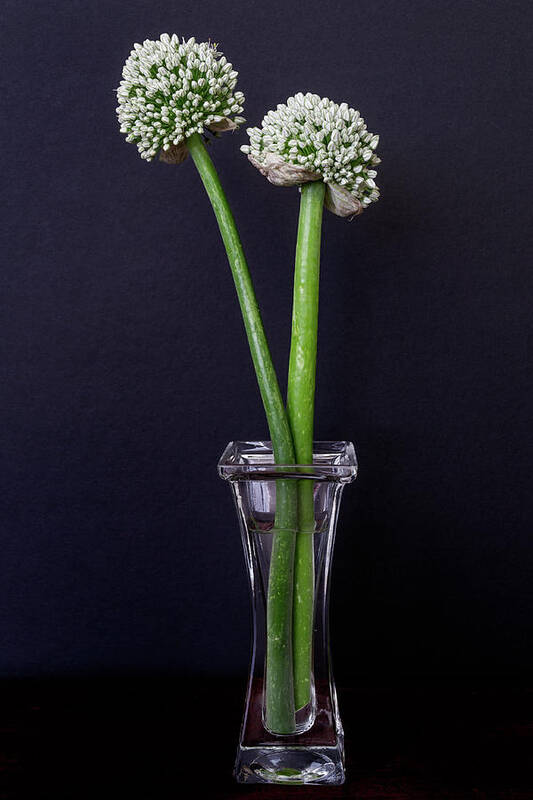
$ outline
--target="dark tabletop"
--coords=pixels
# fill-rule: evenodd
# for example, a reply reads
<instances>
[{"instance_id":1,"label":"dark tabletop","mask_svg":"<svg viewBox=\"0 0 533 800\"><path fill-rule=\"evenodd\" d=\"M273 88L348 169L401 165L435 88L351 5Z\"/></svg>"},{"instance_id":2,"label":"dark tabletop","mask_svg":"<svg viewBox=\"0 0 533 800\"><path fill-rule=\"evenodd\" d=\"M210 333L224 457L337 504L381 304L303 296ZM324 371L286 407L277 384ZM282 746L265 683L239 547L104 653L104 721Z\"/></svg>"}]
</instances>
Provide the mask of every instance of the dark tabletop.
<instances>
[{"instance_id":1,"label":"dark tabletop","mask_svg":"<svg viewBox=\"0 0 533 800\"><path fill-rule=\"evenodd\" d=\"M301 798L343 797L429 800L433 798L529 800L533 799L533 690L507 685L408 684L391 688L361 687L341 689L340 700L346 735L348 781L341 787L283 787L235 785L231 772L243 701L243 685L225 678L218 681L183 678L113 678L26 680L0 682L0 800L23 797L40 798L65 798L128 797L157 798L203 795L216 800L253 796L284 798L291 794Z\"/></svg>"}]
</instances>

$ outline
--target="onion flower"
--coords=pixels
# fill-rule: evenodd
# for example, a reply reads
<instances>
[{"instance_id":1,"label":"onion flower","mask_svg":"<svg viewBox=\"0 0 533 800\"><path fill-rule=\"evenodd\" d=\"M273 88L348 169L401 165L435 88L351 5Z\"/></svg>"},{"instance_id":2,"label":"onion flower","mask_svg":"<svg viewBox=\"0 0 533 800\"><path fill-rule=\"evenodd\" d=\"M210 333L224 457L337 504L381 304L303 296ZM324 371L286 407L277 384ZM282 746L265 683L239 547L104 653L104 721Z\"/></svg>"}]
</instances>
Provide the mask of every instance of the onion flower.
<instances>
[{"instance_id":1,"label":"onion flower","mask_svg":"<svg viewBox=\"0 0 533 800\"><path fill-rule=\"evenodd\" d=\"M326 185L325 206L337 215L350 218L359 214L380 196L375 180L377 174L374 167L381 162L375 153L379 140L378 136L368 132L360 113L344 103L339 104L311 93L298 93L266 114L259 128L248 128L250 143L241 147L251 162L271 183L281 186L297 185L321 180Z\"/></svg>"},{"instance_id":2,"label":"onion flower","mask_svg":"<svg viewBox=\"0 0 533 800\"><path fill-rule=\"evenodd\" d=\"M197 43L193 37L186 41L176 36L163 33L157 41L146 40L142 44L135 44L123 68L122 79L117 91L118 106L117 111L121 132L126 134L126 140L137 145L141 157L149 161L160 151L162 160L177 163L187 157L186 140L195 133L202 134L205 129L215 133L235 129L246 120L242 117L244 94L239 91L234 91L238 74L215 45L207 42Z\"/></svg>"},{"instance_id":3,"label":"onion flower","mask_svg":"<svg viewBox=\"0 0 533 800\"><path fill-rule=\"evenodd\" d=\"M247 129L250 143L241 147L252 164L275 186L301 186L300 210L295 259L291 343L288 374L287 407L297 464L309 465L313 463L314 404L318 326L319 280L322 217L324 206L338 216L353 219L379 198L375 167L381 162L375 152L380 137L369 132L360 113L344 103L339 104L311 93L298 93L266 114L260 126ZM298 522L293 569L293 626L292 635L294 699L296 711L311 701L312 647L314 604L314 569L313 536L315 521L312 481L301 480L298 489Z\"/></svg>"}]
</instances>

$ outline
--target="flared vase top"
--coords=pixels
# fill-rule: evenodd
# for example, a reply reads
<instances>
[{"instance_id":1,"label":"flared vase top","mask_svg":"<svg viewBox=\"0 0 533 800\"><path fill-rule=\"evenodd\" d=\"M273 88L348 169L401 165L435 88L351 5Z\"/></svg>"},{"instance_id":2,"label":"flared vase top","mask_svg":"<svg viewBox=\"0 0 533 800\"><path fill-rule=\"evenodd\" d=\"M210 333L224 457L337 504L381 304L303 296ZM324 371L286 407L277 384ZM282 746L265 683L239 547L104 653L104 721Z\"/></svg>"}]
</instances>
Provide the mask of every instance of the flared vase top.
<instances>
[{"instance_id":1,"label":"flared vase top","mask_svg":"<svg viewBox=\"0 0 533 800\"><path fill-rule=\"evenodd\" d=\"M353 443L346 441L325 441L313 442L313 464L295 464L291 465L275 463L271 441L233 441L228 444L218 463L218 471L221 478L231 481L294 479L306 479L318 482L350 483L356 478L358 466Z\"/></svg>"}]
</instances>

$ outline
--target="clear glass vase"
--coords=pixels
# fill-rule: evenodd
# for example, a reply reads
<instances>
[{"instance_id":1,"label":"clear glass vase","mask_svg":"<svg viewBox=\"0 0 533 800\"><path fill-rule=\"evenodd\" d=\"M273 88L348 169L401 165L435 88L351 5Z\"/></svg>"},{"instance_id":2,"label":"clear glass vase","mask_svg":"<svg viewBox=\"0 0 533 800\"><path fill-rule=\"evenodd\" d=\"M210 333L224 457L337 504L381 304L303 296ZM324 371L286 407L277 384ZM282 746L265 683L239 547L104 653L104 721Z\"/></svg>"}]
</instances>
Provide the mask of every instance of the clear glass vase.
<instances>
[{"instance_id":1,"label":"clear glass vase","mask_svg":"<svg viewBox=\"0 0 533 800\"><path fill-rule=\"evenodd\" d=\"M344 782L344 757L343 734L331 666L328 623L329 581L339 505L344 485L356 479L357 465L353 444L346 442L315 442L313 465L281 466L274 464L271 442L230 442L220 459L219 475L230 482L238 513L252 597L253 633L251 660L245 707L234 773L240 783L339 784Z\"/></svg>"}]
</instances>

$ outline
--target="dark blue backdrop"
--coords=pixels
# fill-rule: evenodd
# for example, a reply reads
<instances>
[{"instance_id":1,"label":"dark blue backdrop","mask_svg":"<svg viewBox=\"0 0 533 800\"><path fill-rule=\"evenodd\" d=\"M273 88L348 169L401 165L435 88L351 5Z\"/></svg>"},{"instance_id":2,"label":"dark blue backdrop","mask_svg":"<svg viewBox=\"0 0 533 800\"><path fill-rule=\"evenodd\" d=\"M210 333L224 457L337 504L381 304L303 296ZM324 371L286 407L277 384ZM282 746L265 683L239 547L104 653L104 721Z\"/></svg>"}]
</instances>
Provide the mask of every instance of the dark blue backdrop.
<instances>
[{"instance_id":1,"label":"dark blue backdrop","mask_svg":"<svg viewBox=\"0 0 533 800\"><path fill-rule=\"evenodd\" d=\"M216 460L229 438L263 438L266 430L225 258L208 202L191 163L178 167L144 163L117 130L114 90L132 44L165 31L217 41L239 72L249 124L258 124L266 110L298 90L318 92L361 109L371 130L381 133L380 201L351 225L327 213L324 226L316 437L354 439L361 463L360 480L345 493L333 582L333 644L339 681L382 680L412 676L523 676L531 667L532 580L529 426L526 344L530 327L531 123L526 66L532 17L529 2L321 2L66 0L44 3L4 0L1 15L2 154L2 432L0 668L2 675L153 671L245 674L248 656L248 591L229 488L216 478ZM238 151L246 136L243 132L226 136L212 148L248 253L274 356L284 381L288 348L292 261L297 217L297 191L271 187Z\"/></svg>"}]
</instances>

